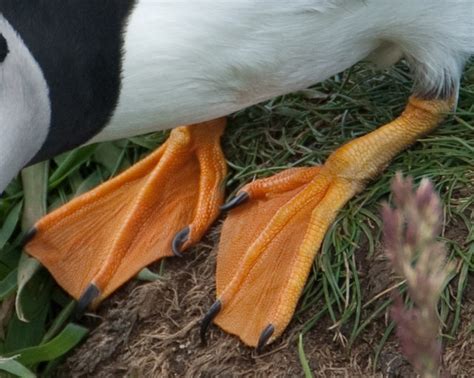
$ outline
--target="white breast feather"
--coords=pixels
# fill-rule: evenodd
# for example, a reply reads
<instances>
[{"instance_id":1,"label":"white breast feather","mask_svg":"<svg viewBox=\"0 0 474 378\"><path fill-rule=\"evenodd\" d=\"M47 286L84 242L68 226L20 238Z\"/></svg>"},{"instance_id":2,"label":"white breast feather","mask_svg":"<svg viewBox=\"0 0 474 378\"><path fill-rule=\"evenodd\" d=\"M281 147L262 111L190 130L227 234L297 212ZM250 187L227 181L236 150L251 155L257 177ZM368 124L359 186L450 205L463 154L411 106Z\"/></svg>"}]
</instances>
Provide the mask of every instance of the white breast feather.
<instances>
[{"instance_id":1,"label":"white breast feather","mask_svg":"<svg viewBox=\"0 0 474 378\"><path fill-rule=\"evenodd\" d=\"M0 65L0 195L11 180L39 151L47 136L50 124L51 110L48 87L40 67L27 48L21 38L4 17L0 14L0 33L7 39L9 53Z\"/></svg>"},{"instance_id":2,"label":"white breast feather","mask_svg":"<svg viewBox=\"0 0 474 378\"><path fill-rule=\"evenodd\" d=\"M474 8L470 0L338 0L308 0L288 2L266 1L163 1L141 0L132 15L126 33L122 90L118 107L110 124L94 141L114 139L206 120L226 115L266 99L303 88L323 80L351 66L383 46L391 45L399 49L389 59L400 55L400 51L426 71L426 85L436 87L447 73L459 76L462 63L467 55L474 53Z\"/></svg>"}]
</instances>

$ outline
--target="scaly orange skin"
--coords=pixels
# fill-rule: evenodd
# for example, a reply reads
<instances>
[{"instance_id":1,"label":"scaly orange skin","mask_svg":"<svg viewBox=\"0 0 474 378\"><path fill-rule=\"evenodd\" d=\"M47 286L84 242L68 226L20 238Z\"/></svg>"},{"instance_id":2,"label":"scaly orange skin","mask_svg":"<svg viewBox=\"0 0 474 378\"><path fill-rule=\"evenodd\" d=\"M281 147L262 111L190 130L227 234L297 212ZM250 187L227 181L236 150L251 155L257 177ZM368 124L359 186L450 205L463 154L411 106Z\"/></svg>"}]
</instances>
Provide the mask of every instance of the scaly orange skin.
<instances>
[{"instance_id":1,"label":"scaly orange skin","mask_svg":"<svg viewBox=\"0 0 474 378\"><path fill-rule=\"evenodd\" d=\"M182 250L198 242L210 225L217 218L224 196L224 181L226 174L226 163L220 147L220 138L225 127L225 118L212 121L174 129L169 138L159 149L120 175L72 201L43 218L35 226L37 234L26 246L26 251L41 262L68 293L78 300L90 283L100 289L100 296L94 301L96 305L147 265L161 258L172 255L171 243L175 234L189 225L190 232Z\"/></svg>"},{"instance_id":2,"label":"scaly orange skin","mask_svg":"<svg viewBox=\"0 0 474 378\"><path fill-rule=\"evenodd\" d=\"M244 343L251 346L257 346L263 330L270 325L274 328L269 342L275 340L285 329L292 317L315 257L326 233L339 211L349 199L364 188L366 182L381 172L394 156L436 127L452 106L452 102L439 100L427 101L412 97L402 115L390 123L364 136L350 142L336 150L321 167L291 169L266 179L256 181L241 189L249 195L249 201L231 212L223 227L217 262L217 297L221 304L221 309L214 321L226 331L239 336Z\"/></svg>"},{"instance_id":3,"label":"scaly orange skin","mask_svg":"<svg viewBox=\"0 0 474 378\"><path fill-rule=\"evenodd\" d=\"M322 167L291 169L267 179L256 181L241 189L251 197L249 202L232 211L224 225L218 255L217 278L217 294L223 308L214 321L225 330L237 335L248 345L257 346L262 330L271 324L274 329L270 342L282 333L291 319L315 256L328 229L342 206L365 186L366 182L380 172L396 154L436 127L452 104L448 101L427 101L411 98L405 112L394 121L367 135L352 141L335 151ZM171 241L177 232L190 224L190 234L184 249L197 242L217 216L223 197L223 182L226 172L226 164L218 143L226 121L220 119L202 124L174 129L168 141L154 153L124 173L48 215L36 224L37 234L26 246L27 252L41 261L64 289L77 299L92 282L101 292L95 301L94 306L150 263L171 254Z\"/></svg>"}]
</instances>

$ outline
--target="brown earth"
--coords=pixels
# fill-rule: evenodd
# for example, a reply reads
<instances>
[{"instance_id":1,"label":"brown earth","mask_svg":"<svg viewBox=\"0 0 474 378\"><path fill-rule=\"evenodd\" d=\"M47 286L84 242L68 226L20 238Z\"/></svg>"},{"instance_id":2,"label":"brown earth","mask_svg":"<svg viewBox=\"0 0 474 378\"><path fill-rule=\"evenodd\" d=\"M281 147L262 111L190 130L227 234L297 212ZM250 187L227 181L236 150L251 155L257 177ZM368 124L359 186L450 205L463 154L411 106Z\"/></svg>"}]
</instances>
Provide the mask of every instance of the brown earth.
<instances>
[{"instance_id":1,"label":"brown earth","mask_svg":"<svg viewBox=\"0 0 474 378\"><path fill-rule=\"evenodd\" d=\"M184 259L170 259L166 261L165 277L161 280L147 284L131 282L105 303L96 315L87 318L84 322L93 328L89 337L63 364L55 374L60 377L203 377L220 376L283 377L304 375L298 355L297 338L304 321L310 314L304 314L292 322L283 336L259 355L253 350L245 346L236 338L223 332L215 326L210 328L207 347L200 344L198 324L214 299L214 275L217 232L214 228L211 236L199 246L190 251ZM387 327L389 317L386 313L373 320L350 350L345 345L344 329L330 330L331 324L329 317L325 317L304 337L304 350L314 375L329 377L376 376L404 377L416 375L400 353L394 335L389 338L374 367L374 350ZM457 338L446 346L444 358L447 373L453 375L474 376L474 340L471 329L474 316L474 281L471 277L465 293L460 328ZM361 284L365 299L370 299L391 285L389 269L380 251L370 260L365 258L365 249L362 245L359 251L357 261L361 277ZM465 237L465 230L453 228L449 230L451 238Z\"/></svg>"}]
</instances>

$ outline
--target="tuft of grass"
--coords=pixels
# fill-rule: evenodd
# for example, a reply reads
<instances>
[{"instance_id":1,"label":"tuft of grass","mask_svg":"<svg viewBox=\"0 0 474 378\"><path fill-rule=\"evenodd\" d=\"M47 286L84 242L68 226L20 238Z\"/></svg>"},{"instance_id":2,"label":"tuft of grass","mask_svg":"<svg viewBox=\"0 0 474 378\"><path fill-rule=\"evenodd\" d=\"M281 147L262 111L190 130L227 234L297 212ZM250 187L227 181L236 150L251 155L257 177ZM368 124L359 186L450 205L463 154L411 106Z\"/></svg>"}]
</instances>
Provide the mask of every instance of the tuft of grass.
<instances>
[{"instance_id":1,"label":"tuft of grass","mask_svg":"<svg viewBox=\"0 0 474 378\"><path fill-rule=\"evenodd\" d=\"M397 157L387 170L344 208L327 234L308 281L296 313L295 322L302 322L300 352L304 350L303 337L323 318L329 319L331 331L343 345L351 346L375 319L384 318L391 301L389 287L368 298L366 288L368 276L367 269L380 254L381 223L378 204L389 195L390 181L397 169L410 174L417 183L423 177L429 178L442 197L444 222L442 237L448 249L449 259L456 264L456 275L442 294L440 320L448 326L447 338L455 337L460 324L460 311L469 273L474 271L473 255L474 227L471 219L474 200L472 185L474 178L474 63L468 67L461 89L457 113L446 120L440 128ZM310 89L271 100L232 115L223 143L230 168L227 184L229 197L250 180L271 175L289 167L320 164L341 144L371 131L396 117L405 106L412 84L407 68L403 63L384 73L375 72L370 66L361 64ZM8 188L0 200L0 297L3 302L0 311L0 355L38 348L51 342L68 322L71 301L44 271L36 272L29 287L31 297L41 298L41 310L29 312L29 323L21 322L13 312L12 299L17 288L15 279L20 261L21 215L23 204L23 190L19 177ZM131 165L162 143L169 133L163 132L119 141L84 147L57 157L50 162L47 178L47 206L50 211ZM27 366L29 371L39 372L49 371L62 357L50 353L50 362L36 362ZM391 323L373 353L376 358L393 329ZM145 271L140 278L153 280L157 277ZM8 362L10 369L18 369L16 365ZM22 338L16 335L30 335Z\"/></svg>"}]
</instances>

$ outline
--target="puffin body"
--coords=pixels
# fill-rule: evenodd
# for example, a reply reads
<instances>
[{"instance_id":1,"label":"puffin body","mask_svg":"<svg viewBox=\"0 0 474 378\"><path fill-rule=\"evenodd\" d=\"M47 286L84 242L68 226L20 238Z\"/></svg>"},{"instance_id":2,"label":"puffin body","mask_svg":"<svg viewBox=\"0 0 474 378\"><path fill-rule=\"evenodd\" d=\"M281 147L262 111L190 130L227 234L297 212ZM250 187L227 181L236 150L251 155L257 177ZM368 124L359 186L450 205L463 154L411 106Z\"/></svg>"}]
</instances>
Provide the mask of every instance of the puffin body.
<instances>
[{"instance_id":1,"label":"puffin body","mask_svg":"<svg viewBox=\"0 0 474 378\"><path fill-rule=\"evenodd\" d=\"M16 67L10 78L22 77L21 87L2 86L3 96L11 98L25 92L24 103L15 107L26 118L28 113L35 114L34 119L24 119L18 127L10 117L11 109L1 111L3 133L10 137L0 142L4 157L0 171L0 192L25 164L40 161L83 144L126 137L217 118L278 95L305 88L337 73L368 57L388 65L404 56L412 62L418 91L422 94L439 93L457 85L464 62L473 49L472 3L468 1L402 1L396 6L389 0L372 1L348 0L307 0L290 4L273 4L244 1L217 2L203 1L189 3L146 0L111 1L73 0L3 0L0 5L1 34L5 37L9 52L0 68L7 75L7 67ZM28 57L20 64L14 64L21 54Z\"/></svg>"},{"instance_id":2,"label":"puffin body","mask_svg":"<svg viewBox=\"0 0 474 378\"><path fill-rule=\"evenodd\" d=\"M200 240L222 209L231 213L224 223L217 261L217 299L202 322L202 336L212 321L248 344L260 348L280 335L290 320L319 247L338 210L380 172L395 155L436 127L455 105L463 66L474 51L474 6L472 0L304 0L295 2L213 1L182 2L143 0L0 0L0 192L22 167L81 145L173 128L169 139L157 150L131 169L37 221L24 249L44 264L62 287L79 301L79 309L97 304L151 262L166 256L178 255ZM290 169L272 177L251 182L223 207L226 164L219 142L228 114L267 99L304 88L321 81L367 58L387 67L403 57L410 63L414 78L413 94L404 112L392 122L335 150L322 166Z\"/></svg>"},{"instance_id":3,"label":"puffin body","mask_svg":"<svg viewBox=\"0 0 474 378\"><path fill-rule=\"evenodd\" d=\"M466 12L468 1L414 1L404 0L396 6L389 0L366 1L356 0L305 0L292 3L241 1L216 1L176 2L139 0L130 14L124 30L124 40L120 98L110 122L92 141L102 141L130 136L209 120L224 116L270 98L303 89L322 81L350 67L366 58L388 67L405 55L409 60L422 63L413 66L419 76L418 91L426 93L437 93L445 85L454 85L461 72L466 57L472 49L472 34L474 27L469 19L474 11Z\"/></svg>"}]
</instances>

